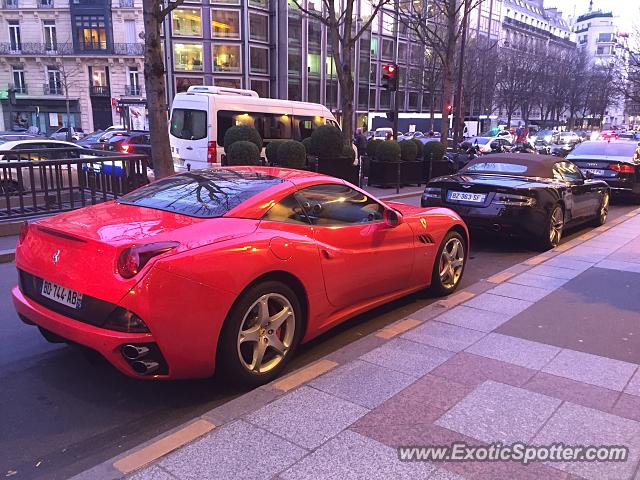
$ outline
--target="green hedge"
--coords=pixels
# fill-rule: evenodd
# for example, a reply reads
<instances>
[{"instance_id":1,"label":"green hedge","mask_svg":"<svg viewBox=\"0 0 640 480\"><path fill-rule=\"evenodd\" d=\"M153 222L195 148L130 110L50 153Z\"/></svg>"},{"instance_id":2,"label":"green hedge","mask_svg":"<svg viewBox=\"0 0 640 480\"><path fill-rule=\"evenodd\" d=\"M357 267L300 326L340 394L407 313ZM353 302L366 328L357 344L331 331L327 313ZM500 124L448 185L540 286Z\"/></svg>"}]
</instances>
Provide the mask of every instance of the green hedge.
<instances>
[{"instance_id":1,"label":"green hedge","mask_svg":"<svg viewBox=\"0 0 640 480\"><path fill-rule=\"evenodd\" d=\"M429 141L424 145L423 154L423 158L427 161L431 161L433 155L433 162L442 161L446 152L446 147L439 141Z\"/></svg>"},{"instance_id":2,"label":"green hedge","mask_svg":"<svg viewBox=\"0 0 640 480\"><path fill-rule=\"evenodd\" d=\"M314 130L311 136L312 147L318 156L322 158L334 158L341 155L343 148L343 139L340 129L332 125L326 124Z\"/></svg>"},{"instance_id":3,"label":"green hedge","mask_svg":"<svg viewBox=\"0 0 640 480\"><path fill-rule=\"evenodd\" d=\"M302 143L305 148L307 154L310 155L317 155L317 151L315 149L315 145L311 137L308 137L304 139L303 138Z\"/></svg>"},{"instance_id":4,"label":"green hedge","mask_svg":"<svg viewBox=\"0 0 640 480\"><path fill-rule=\"evenodd\" d=\"M399 144L401 151L401 159L404 161L415 161L417 156L417 147L412 140L402 140Z\"/></svg>"},{"instance_id":5,"label":"green hedge","mask_svg":"<svg viewBox=\"0 0 640 480\"><path fill-rule=\"evenodd\" d=\"M414 138L410 140L416 145L417 149L417 154L416 158L418 159L422 159L423 157L424 144L418 139Z\"/></svg>"},{"instance_id":6,"label":"green hedge","mask_svg":"<svg viewBox=\"0 0 640 480\"><path fill-rule=\"evenodd\" d=\"M229 166L230 165L236 166L243 165L249 165L256 166L260 165L260 151L254 143L244 140L233 142L231 146L226 153Z\"/></svg>"},{"instance_id":7,"label":"green hedge","mask_svg":"<svg viewBox=\"0 0 640 480\"><path fill-rule=\"evenodd\" d=\"M255 128L245 125L237 125L228 129L224 135L223 144L225 151L229 149L233 143L240 141L248 141L253 143L257 146L258 150L261 150L263 145L263 141L258 132Z\"/></svg>"},{"instance_id":8,"label":"green hedge","mask_svg":"<svg viewBox=\"0 0 640 480\"><path fill-rule=\"evenodd\" d=\"M278 164L278 151L280 144L284 141L280 140L275 140L269 142L265 148L265 154L267 159L270 164Z\"/></svg>"},{"instance_id":9,"label":"green hedge","mask_svg":"<svg viewBox=\"0 0 640 480\"><path fill-rule=\"evenodd\" d=\"M279 166L296 169L303 169L306 163L306 151L304 145L300 142L293 140L279 142L277 153L278 162Z\"/></svg>"},{"instance_id":10,"label":"green hedge","mask_svg":"<svg viewBox=\"0 0 640 480\"><path fill-rule=\"evenodd\" d=\"M401 157L401 150L400 146L397 141L391 140L385 141L379 141L380 145L377 147L376 154L376 160L384 162L396 162L400 161Z\"/></svg>"},{"instance_id":11,"label":"green hedge","mask_svg":"<svg viewBox=\"0 0 640 480\"><path fill-rule=\"evenodd\" d=\"M381 142L377 140L371 139L367 142L366 152L368 157L373 158L377 157L376 156L376 152L378 147Z\"/></svg>"}]
</instances>

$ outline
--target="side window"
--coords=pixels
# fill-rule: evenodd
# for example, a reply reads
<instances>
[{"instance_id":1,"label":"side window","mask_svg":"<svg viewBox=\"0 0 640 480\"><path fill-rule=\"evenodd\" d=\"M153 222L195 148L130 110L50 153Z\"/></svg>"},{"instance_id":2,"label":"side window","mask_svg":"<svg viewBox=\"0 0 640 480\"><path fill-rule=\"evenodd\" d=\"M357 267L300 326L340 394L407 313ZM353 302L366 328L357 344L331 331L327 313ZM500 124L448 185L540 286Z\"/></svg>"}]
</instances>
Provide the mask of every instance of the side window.
<instances>
[{"instance_id":1,"label":"side window","mask_svg":"<svg viewBox=\"0 0 640 480\"><path fill-rule=\"evenodd\" d=\"M231 127L237 125L247 125L256 128L262 137L262 131L261 126L262 118L256 119L256 115L247 113L228 111L218 111L217 116L217 139L218 145L223 145L226 131Z\"/></svg>"},{"instance_id":2,"label":"side window","mask_svg":"<svg viewBox=\"0 0 640 480\"><path fill-rule=\"evenodd\" d=\"M573 182L583 180L584 178L581 173L577 166L570 162L564 161L555 164L554 169L554 178L556 178L556 169L564 181Z\"/></svg>"},{"instance_id":3,"label":"side window","mask_svg":"<svg viewBox=\"0 0 640 480\"><path fill-rule=\"evenodd\" d=\"M300 204L294 195L290 195L269 209L262 219L271 221L292 223L309 225L309 221Z\"/></svg>"},{"instance_id":4,"label":"side window","mask_svg":"<svg viewBox=\"0 0 640 480\"><path fill-rule=\"evenodd\" d=\"M306 116L304 117L295 117L294 121L294 125L297 125L296 135L299 140L303 140L306 138L310 137L314 130L319 127L325 124L324 119L319 116Z\"/></svg>"},{"instance_id":5,"label":"side window","mask_svg":"<svg viewBox=\"0 0 640 480\"><path fill-rule=\"evenodd\" d=\"M263 114L263 122L261 134L263 138L268 140L283 139L292 139L291 119L291 115Z\"/></svg>"},{"instance_id":6,"label":"side window","mask_svg":"<svg viewBox=\"0 0 640 480\"><path fill-rule=\"evenodd\" d=\"M312 224L319 226L343 226L376 222L382 220L384 207L366 195L344 185L332 184L326 184L311 187L301 190L295 194Z\"/></svg>"}]
</instances>

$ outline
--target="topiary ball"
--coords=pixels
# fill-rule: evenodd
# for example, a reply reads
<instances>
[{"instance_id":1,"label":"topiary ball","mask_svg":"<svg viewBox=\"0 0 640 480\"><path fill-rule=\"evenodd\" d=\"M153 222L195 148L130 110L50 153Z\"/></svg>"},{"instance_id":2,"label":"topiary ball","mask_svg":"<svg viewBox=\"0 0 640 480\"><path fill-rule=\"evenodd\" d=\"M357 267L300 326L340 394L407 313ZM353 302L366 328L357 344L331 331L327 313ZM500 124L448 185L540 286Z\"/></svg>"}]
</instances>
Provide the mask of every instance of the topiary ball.
<instances>
[{"instance_id":1,"label":"topiary ball","mask_svg":"<svg viewBox=\"0 0 640 480\"><path fill-rule=\"evenodd\" d=\"M263 141L257 130L253 127L245 125L237 125L228 129L225 133L223 140L223 146L227 151L236 141L248 141L254 143L260 151L263 145Z\"/></svg>"},{"instance_id":2,"label":"topiary ball","mask_svg":"<svg viewBox=\"0 0 640 480\"><path fill-rule=\"evenodd\" d=\"M226 153L229 166L230 165L235 166L246 165L257 166L261 164L260 159L260 151L256 145L249 141L241 140L233 143Z\"/></svg>"},{"instance_id":3,"label":"topiary ball","mask_svg":"<svg viewBox=\"0 0 640 480\"><path fill-rule=\"evenodd\" d=\"M409 140L404 140L399 143L401 150L401 159L404 161L415 161L417 154L417 147L413 141Z\"/></svg>"},{"instance_id":4,"label":"topiary ball","mask_svg":"<svg viewBox=\"0 0 640 480\"><path fill-rule=\"evenodd\" d=\"M446 147L439 141L428 141L424 146L423 153L423 157L427 162L432 160L435 162L441 161L443 159L446 152Z\"/></svg>"},{"instance_id":5,"label":"topiary ball","mask_svg":"<svg viewBox=\"0 0 640 480\"><path fill-rule=\"evenodd\" d=\"M297 169L303 169L306 163L306 151L304 145L300 142L292 140L279 142L277 154L279 165L283 167Z\"/></svg>"},{"instance_id":6,"label":"topiary ball","mask_svg":"<svg viewBox=\"0 0 640 480\"><path fill-rule=\"evenodd\" d=\"M326 158L333 158L337 157L341 154L344 143L340 129L332 125L326 124L314 130L311 136L313 147L319 157Z\"/></svg>"},{"instance_id":7,"label":"topiary ball","mask_svg":"<svg viewBox=\"0 0 640 480\"><path fill-rule=\"evenodd\" d=\"M376 160L384 162L396 162L400 161L401 155L401 150L399 145L397 141L391 140L386 141L380 141L379 140L380 144L377 148L376 153Z\"/></svg>"},{"instance_id":8,"label":"topiary ball","mask_svg":"<svg viewBox=\"0 0 640 480\"><path fill-rule=\"evenodd\" d=\"M274 140L269 142L265 148L265 154L267 159L270 164L278 164L279 160L278 159L278 151L279 147L283 142L280 140Z\"/></svg>"},{"instance_id":9,"label":"topiary ball","mask_svg":"<svg viewBox=\"0 0 640 480\"><path fill-rule=\"evenodd\" d=\"M307 154L310 155L317 155L317 151L315 150L315 146L313 141L311 137L308 137L304 139L303 138L302 143L305 148Z\"/></svg>"},{"instance_id":10,"label":"topiary ball","mask_svg":"<svg viewBox=\"0 0 640 480\"><path fill-rule=\"evenodd\" d=\"M371 139L367 142L366 150L367 156L371 158L375 158L376 156L376 152L378 147L381 142L377 140Z\"/></svg>"},{"instance_id":11,"label":"topiary ball","mask_svg":"<svg viewBox=\"0 0 640 480\"><path fill-rule=\"evenodd\" d=\"M423 152L424 144L419 139L415 138L411 139L411 141L416 145L417 149L417 153L416 158L418 159L422 159L423 157Z\"/></svg>"}]
</instances>

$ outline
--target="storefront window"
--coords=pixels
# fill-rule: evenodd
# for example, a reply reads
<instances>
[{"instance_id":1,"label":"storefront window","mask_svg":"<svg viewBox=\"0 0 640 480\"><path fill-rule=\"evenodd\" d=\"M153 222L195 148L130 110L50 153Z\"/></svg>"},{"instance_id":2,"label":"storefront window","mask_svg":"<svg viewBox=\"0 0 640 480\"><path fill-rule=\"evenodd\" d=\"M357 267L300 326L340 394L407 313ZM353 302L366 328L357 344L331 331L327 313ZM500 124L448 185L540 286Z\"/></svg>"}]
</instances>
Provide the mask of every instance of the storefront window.
<instances>
[{"instance_id":1,"label":"storefront window","mask_svg":"<svg viewBox=\"0 0 640 480\"><path fill-rule=\"evenodd\" d=\"M265 42L269 42L268 25L268 21L269 19L267 15L260 14L254 13L250 13L249 21L250 25L250 32L249 34L250 40Z\"/></svg>"},{"instance_id":2,"label":"storefront window","mask_svg":"<svg viewBox=\"0 0 640 480\"><path fill-rule=\"evenodd\" d=\"M177 9L172 12L172 26L174 36L193 36L200 37L202 36L202 32L201 9Z\"/></svg>"},{"instance_id":3,"label":"storefront window","mask_svg":"<svg viewBox=\"0 0 640 480\"><path fill-rule=\"evenodd\" d=\"M240 39L240 11L236 10L231 10L211 9L211 18L212 37L217 38L225 38Z\"/></svg>"},{"instance_id":4,"label":"storefront window","mask_svg":"<svg viewBox=\"0 0 640 480\"><path fill-rule=\"evenodd\" d=\"M203 48L201 44L196 44L174 43L174 66L176 70L199 71L203 71Z\"/></svg>"},{"instance_id":5,"label":"storefront window","mask_svg":"<svg viewBox=\"0 0 640 480\"><path fill-rule=\"evenodd\" d=\"M251 89L257 92L260 97L265 98L270 98L269 88L270 90L270 84L268 80L263 80L251 79Z\"/></svg>"},{"instance_id":6,"label":"storefront window","mask_svg":"<svg viewBox=\"0 0 640 480\"><path fill-rule=\"evenodd\" d=\"M204 85L204 79L201 77L189 77L175 76L175 83L176 93L186 92L190 86L197 85Z\"/></svg>"},{"instance_id":7,"label":"storefront window","mask_svg":"<svg viewBox=\"0 0 640 480\"><path fill-rule=\"evenodd\" d=\"M241 73L241 49L239 45L215 44L217 45L213 45L213 72L226 72Z\"/></svg>"},{"instance_id":8,"label":"storefront window","mask_svg":"<svg viewBox=\"0 0 640 480\"><path fill-rule=\"evenodd\" d=\"M269 49L255 46L250 46L250 72L252 73L269 74Z\"/></svg>"}]
</instances>

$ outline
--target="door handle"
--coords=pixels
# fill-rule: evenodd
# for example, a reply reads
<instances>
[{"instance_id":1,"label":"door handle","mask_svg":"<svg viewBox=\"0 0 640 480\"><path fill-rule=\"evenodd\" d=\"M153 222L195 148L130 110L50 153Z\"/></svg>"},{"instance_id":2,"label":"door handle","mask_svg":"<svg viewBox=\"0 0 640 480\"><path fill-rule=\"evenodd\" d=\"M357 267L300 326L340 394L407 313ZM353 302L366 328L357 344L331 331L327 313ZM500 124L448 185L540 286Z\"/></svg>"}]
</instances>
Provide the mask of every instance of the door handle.
<instances>
[{"instance_id":1,"label":"door handle","mask_svg":"<svg viewBox=\"0 0 640 480\"><path fill-rule=\"evenodd\" d=\"M186 150L193 150L193 147L186 147Z\"/></svg>"},{"instance_id":2,"label":"door handle","mask_svg":"<svg viewBox=\"0 0 640 480\"><path fill-rule=\"evenodd\" d=\"M322 253L324 257L328 260L330 260L335 259L336 256L328 250L326 249L322 249Z\"/></svg>"}]
</instances>

